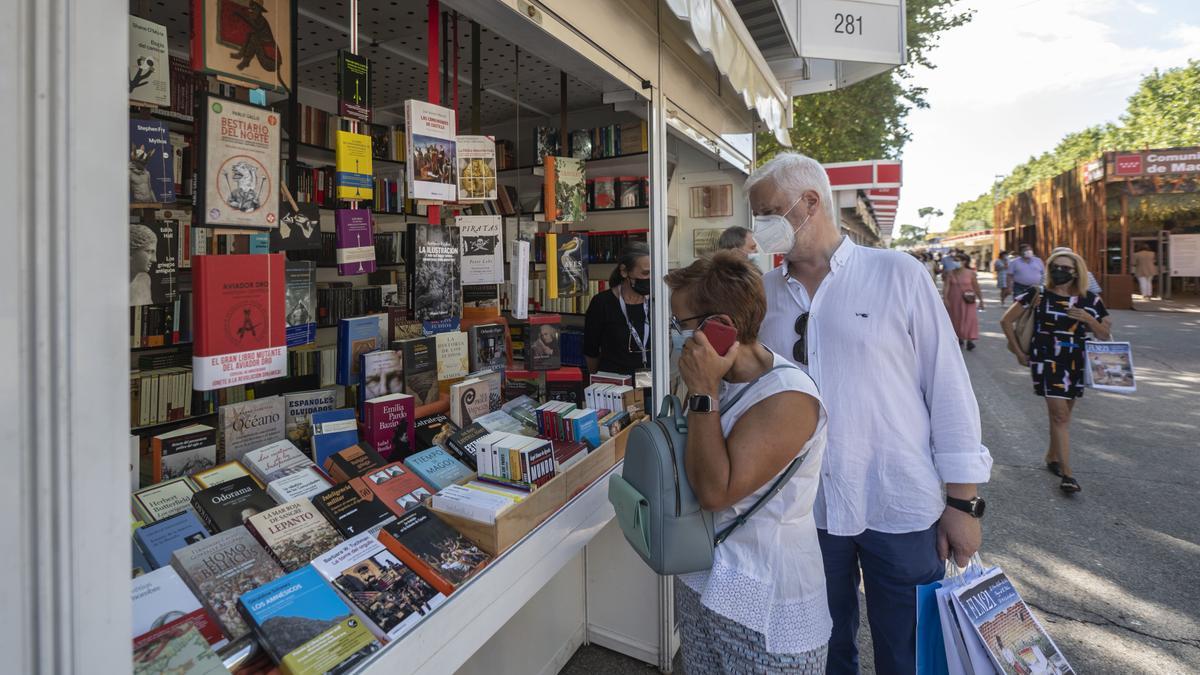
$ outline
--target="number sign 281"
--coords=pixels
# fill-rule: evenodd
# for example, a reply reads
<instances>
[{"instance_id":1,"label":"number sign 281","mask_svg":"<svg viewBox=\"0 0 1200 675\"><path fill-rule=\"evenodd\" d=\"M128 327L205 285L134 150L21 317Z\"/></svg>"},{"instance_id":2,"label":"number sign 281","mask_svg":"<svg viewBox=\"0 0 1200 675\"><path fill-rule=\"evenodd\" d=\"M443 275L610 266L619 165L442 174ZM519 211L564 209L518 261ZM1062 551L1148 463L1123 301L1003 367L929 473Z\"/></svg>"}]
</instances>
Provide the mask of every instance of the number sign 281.
<instances>
[{"instance_id":1,"label":"number sign 281","mask_svg":"<svg viewBox=\"0 0 1200 675\"><path fill-rule=\"evenodd\" d=\"M835 33L851 35L859 34L863 34L863 17L860 15L857 16L852 14L839 12L835 14Z\"/></svg>"}]
</instances>

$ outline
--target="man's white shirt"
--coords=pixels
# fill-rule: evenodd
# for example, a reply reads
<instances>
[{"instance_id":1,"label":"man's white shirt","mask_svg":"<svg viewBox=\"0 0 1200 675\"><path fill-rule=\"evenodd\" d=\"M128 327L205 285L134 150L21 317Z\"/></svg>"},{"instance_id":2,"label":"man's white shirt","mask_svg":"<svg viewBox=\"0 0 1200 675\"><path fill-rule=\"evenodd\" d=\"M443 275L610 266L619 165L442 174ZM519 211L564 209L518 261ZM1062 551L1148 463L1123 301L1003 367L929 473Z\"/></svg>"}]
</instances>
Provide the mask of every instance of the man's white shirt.
<instances>
[{"instance_id":1,"label":"man's white shirt","mask_svg":"<svg viewBox=\"0 0 1200 675\"><path fill-rule=\"evenodd\" d=\"M798 316L808 310L808 365L797 363L816 381L829 413L829 435L814 512L817 527L837 536L854 536L868 529L890 534L925 530L938 520L945 507L942 483L986 483L993 463L989 451L981 443L979 411L957 339L939 293L921 263L905 253L859 247L845 237L831 259L831 269L811 299L801 283L788 275L786 264L763 276L768 309L758 337L767 348L790 359L799 336L794 329Z\"/></svg>"}]
</instances>

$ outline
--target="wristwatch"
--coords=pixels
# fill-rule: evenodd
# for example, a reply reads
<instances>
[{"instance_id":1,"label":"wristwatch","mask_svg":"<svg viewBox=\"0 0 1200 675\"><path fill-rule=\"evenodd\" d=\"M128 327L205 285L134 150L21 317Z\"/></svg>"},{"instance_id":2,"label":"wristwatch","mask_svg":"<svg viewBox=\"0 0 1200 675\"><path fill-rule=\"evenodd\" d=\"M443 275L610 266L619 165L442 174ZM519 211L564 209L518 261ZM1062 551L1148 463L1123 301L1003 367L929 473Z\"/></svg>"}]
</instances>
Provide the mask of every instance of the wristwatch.
<instances>
[{"instance_id":1,"label":"wristwatch","mask_svg":"<svg viewBox=\"0 0 1200 675\"><path fill-rule=\"evenodd\" d=\"M689 411L694 412L701 413L718 412L718 407L717 400L712 396L705 394L693 394L688 397L687 402Z\"/></svg>"},{"instance_id":2,"label":"wristwatch","mask_svg":"<svg viewBox=\"0 0 1200 675\"><path fill-rule=\"evenodd\" d=\"M986 503L983 499L977 496L969 500L959 499L947 496L946 501L947 505L954 508L962 511L977 519L983 517L985 511Z\"/></svg>"}]
</instances>

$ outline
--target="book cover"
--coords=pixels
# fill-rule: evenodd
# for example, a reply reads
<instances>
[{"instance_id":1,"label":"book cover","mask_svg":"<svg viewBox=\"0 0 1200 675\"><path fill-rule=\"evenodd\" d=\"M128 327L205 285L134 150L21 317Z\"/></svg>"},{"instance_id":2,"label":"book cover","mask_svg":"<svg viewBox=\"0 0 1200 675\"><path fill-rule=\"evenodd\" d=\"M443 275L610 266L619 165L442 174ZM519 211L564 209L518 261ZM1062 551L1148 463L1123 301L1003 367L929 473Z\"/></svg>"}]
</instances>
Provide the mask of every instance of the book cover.
<instances>
[{"instance_id":1,"label":"book cover","mask_svg":"<svg viewBox=\"0 0 1200 675\"><path fill-rule=\"evenodd\" d=\"M285 439L267 445L248 452L242 458L242 463L257 479L261 485L266 485L275 480L290 474L305 470L314 465L310 458L302 452L290 441Z\"/></svg>"},{"instance_id":2,"label":"book cover","mask_svg":"<svg viewBox=\"0 0 1200 675\"><path fill-rule=\"evenodd\" d=\"M405 565L372 534L364 533L349 540L313 561L313 566L325 579L329 581L371 621L375 628L390 640L398 639L410 630L430 611L446 600L445 596L419 577L412 569Z\"/></svg>"},{"instance_id":3,"label":"book cover","mask_svg":"<svg viewBox=\"0 0 1200 675\"><path fill-rule=\"evenodd\" d=\"M1102 342L1090 340L1085 343L1087 372L1085 378L1087 386L1098 390L1125 393L1136 393L1136 386L1131 345L1127 342Z\"/></svg>"},{"instance_id":4,"label":"book cover","mask_svg":"<svg viewBox=\"0 0 1200 675\"><path fill-rule=\"evenodd\" d=\"M336 134L335 159L335 182L337 198L353 202L373 199L374 193L373 158L371 148L372 139L370 135L338 130Z\"/></svg>"},{"instance_id":5,"label":"book cover","mask_svg":"<svg viewBox=\"0 0 1200 675\"><path fill-rule=\"evenodd\" d=\"M198 489L205 489L235 479L252 475L241 462L235 460L218 465L210 469L192 475L191 479L197 485ZM260 488L263 483L259 482Z\"/></svg>"},{"instance_id":6,"label":"book cover","mask_svg":"<svg viewBox=\"0 0 1200 675\"><path fill-rule=\"evenodd\" d=\"M369 531L380 526L394 518L393 512L374 495L362 478L353 478L346 482L336 485L314 497L312 503L339 532L342 536L349 538Z\"/></svg>"},{"instance_id":7,"label":"book cover","mask_svg":"<svg viewBox=\"0 0 1200 675\"><path fill-rule=\"evenodd\" d=\"M129 300L130 306L173 303L179 299L180 284L178 278L179 226L176 220L163 220L129 224L130 247L130 271Z\"/></svg>"},{"instance_id":8,"label":"book cover","mask_svg":"<svg viewBox=\"0 0 1200 675\"><path fill-rule=\"evenodd\" d=\"M512 505L514 501L507 497L458 485L451 485L439 491L432 497L431 506L434 511L448 513L486 524L494 524L497 516Z\"/></svg>"},{"instance_id":9,"label":"book cover","mask_svg":"<svg viewBox=\"0 0 1200 675\"><path fill-rule=\"evenodd\" d=\"M364 405L365 431L365 440L381 457L395 461L402 460L414 451L413 443L415 435L415 400L413 396L401 393L387 395L367 400Z\"/></svg>"},{"instance_id":10,"label":"book cover","mask_svg":"<svg viewBox=\"0 0 1200 675\"><path fill-rule=\"evenodd\" d=\"M407 319L407 309L402 307L393 307L388 310L390 344L397 341L425 337L423 322Z\"/></svg>"},{"instance_id":11,"label":"book cover","mask_svg":"<svg viewBox=\"0 0 1200 675\"><path fill-rule=\"evenodd\" d=\"M365 209L337 209L335 213L337 248L336 257L339 275L356 275L374 272L376 268L374 234L370 210Z\"/></svg>"},{"instance_id":12,"label":"book cover","mask_svg":"<svg viewBox=\"0 0 1200 675\"><path fill-rule=\"evenodd\" d=\"M223 532L243 525L248 518L256 514L274 507L275 503L250 475L221 483L195 493L192 498L192 506L210 532Z\"/></svg>"},{"instance_id":13,"label":"book cover","mask_svg":"<svg viewBox=\"0 0 1200 675\"><path fill-rule=\"evenodd\" d=\"M439 490L449 485L471 477L472 471L442 448L435 446L409 456L404 461L405 466L435 490Z\"/></svg>"},{"instance_id":14,"label":"book cover","mask_svg":"<svg viewBox=\"0 0 1200 675\"><path fill-rule=\"evenodd\" d=\"M472 326L468 329L469 365L471 371L492 370L502 371L507 366L507 347L506 342L507 328L501 324L483 324Z\"/></svg>"},{"instance_id":15,"label":"book cover","mask_svg":"<svg viewBox=\"0 0 1200 675\"><path fill-rule=\"evenodd\" d=\"M160 120L130 118L129 123L130 144L129 169L130 202L136 204L172 203L176 201L173 152L166 123Z\"/></svg>"},{"instance_id":16,"label":"book cover","mask_svg":"<svg viewBox=\"0 0 1200 675\"><path fill-rule=\"evenodd\" d=\"M363 475L361 479L383 504L395 515L400 515L418 505L432 494L431 487L417 475L409 470L400 462L394 462Z\"/></svg>"},{"instance_id":17,"label":"book cover","mask_svg":"<svg viewBox=\"0 0 1200 675\"><path fill-rule=\"evenodd\" d=\"M154 569L136 542L131 539L131 578L136 578Z\"/></svg>"},{"instance_id":18,"label":"book cover","mask_svg":"<svg viewBox=\"0 0 1200 675\"><path fill-rule=\"evenodd\" d=\"M168 565L133 579L131 593L133 613L132 638L135 651L144 644L158 640L162 633L170 631L181 624L193 627L202 635L205 647L219 648L227 642L219 626L210 616L194 593L190 590L174 568Z\"/></svg>"},{"instance_id":19,"label":"book cover","mask_svg":"<svg viewBox=\"0 0 1200 675\"><path fill-rule=\"evenodd\" d=\"M317 308L316 287L317 279L315 263L311 261L287 261L285 265L286 307L285 324L286 344L289 348L315 342L317 325Z\"/></svg>"},{"instance_id":20,"label":"book cover","mask_svg":"<svg viewBox=\"0 0 1200 675\"><path fill-rule=\"evenodd\" d=\"M546 372L545 379L548 399L569 402L579 406L585 406L584 390L582 373L579 368L569 366Z\"/></svg>"},{"instance_id":21,"label":"book cover","mask_svg":"<svg viewBox=\"0 0 1200 675\"><path fill-rule=\"evenodd\" d=\"M359 384L361 361L362 354L384 348L384 328L386 315L370 315L366 316L340 319L338 326L338 348L337 355L338 361L337 384L347 386ZM404 363L409 363L405 358Z\"/></svg>"},{"instance_id":22,"label":"book cover","mask_svg":"<svg viewBox=\"0 0 1200 675\"><path fill-rule=\"evenodd\" d=\"M388 461L372 448L359 445L352 445L329 457L325 462L323 466L325 473L337 483L343 483L371 471L384 467Z\"/></svg>"},{"instance_id":23,"label":"book cover","mask_svg":"<svg viewBox=\"0 0 1200 675\"><path fill-rule=\"evenodd\" d=\"M418 418L415 424L416 441L414 447L426 448L438 445L444 446L449 438L459 428L444 414L439 413Z\"/></svg>"},{"instance_id":24,"label":"book cover","mask_svg":"<svg viewBox=\"0 0 1200 675\"><path fill-rule=\"evenodd\" d=\"M465 377L469 369L469 354L468 337L466 333L456 330L437 333L434 337L436 350L437 370L437 380L442 381L453 380Z\"/></svg>"},{"instance_id":25,"label":"book cover","mask_svg":"<svg viewBox=\"0 0 1200 675\"><path fill-rule=\"evenodd\" d=\"M492 432L477 421L468 426L455 431L440 445L433 445L430 449L437 448L445 450L471 471L477 470L476 442ZM446 486L441 484L438 489Z\"/></svg>"},{"instance_id":26,"label":"book cover","mask_svg":"<svg viewBox=\"0 0 1200 675\"><path fill-rule=\"evenodd\" d=\"M197 490L185 476L156 484L132 493L133 509L139 519L147 523L155 522L185 511L190 506L192 494Z\"/></svg>"},{"instance_id":27,"label":"book cover","mask_svg":"<svg viewBox=\"0 0 1200 675\"><path fill-rule=\"evenodd\" d=\"M198 209L201 219L200 226L223 226L271 229L277 226L279 217L280 119L274 111L245 103L209 96L205 108L203 138L204 161L200 188L196 195L202 199Z\"/></svg>"},{"instance_id":28,"label":"book cover","mask_svg":"<svg viewBox=\"0 0 1200 675\"><path fill-rule=\"evenodd\" d=\"M300 499L279 505L250 517L245 526L262 544L286 572L294 571L306 565L314 558L342 542L343 538L321 514L309 500Z\"/></svg>"},{"instance_id":29,"label":"book cover","mask_svg":"<svg viewBox=\"0 0 1200 675\"><path fill-rule=\"evenodd\" d=\"M572 232L558 235L555 258L557 278L557 297L581 297L587 295L589 286L587 269L588 251L588 237L587 233Z\"/></svg>"},{"instance_id":30,"label":"book cover","mask_svg":"<svg viewBox=\"0 0 1200 675\"><path fill-rule=\"evenodd\" d=\"M219 533L176 551L171 560L172 566L215 619L219 622L226 636L233 642L249 633L249 629L237 610L235 601L243 594L282 575L283 571L274 560L244 527L240 526Z\"/></svg>"},{"instance_id":31,"label":"book cover","mask_svg":"<svg viewBox=\"0 0 1200 675\"><path fill-rule=\"evenodd\" d=\"M486 385L488 392L488 403L487 412L492 413L500 410L504 402L503 397L503 385L504 383L503 370L487 370L476 371L468 374L468 379L478 379Z\"/></svg>"},{"instance_id":32,"label":"book cover","mask_svg":"<svg viewBox=\"0 0 1200 675\"><path fill-rule=\"evenodd\" d=\"M156 632L153 638L138 644L133 651L133 675L160 675L164 673L186 673L190 675L225 675L229 672L224 666L222 659L212 648L195 626L185 622L172 624L160 632Z\"/></svg>"},{"instance_id":33,"label":"book cover","mask_svg":"<svg viewBox=\"0 0 1200 675\"><path fill-rule=\"evenodd\" d=\"M291 21L291 0L192 0L191 69L242 82L247 86L288 94L294 89L291 77L294 56L291 52L293 28Z\"/></svg>"},{"instance_id":34,"label":"book cover","mask_svg":"<svg viewBox=\"0 0 1200 675\"><path fill-rule=\"evenodd\" d=\"M477 547L474 543L436 517L425 506L419 506L383 528L379 534L379 541L398 558L442 594L449 595L460 585L479 572L490 562L491 556Z\"/></svg>"},{"instance_id":35,"label":"book cover","mask_svg":"<svg viewBox=\"0 0 1200 675\"><path fill-rule=\"evenodd\" d=\"M305 566L245 594L238 601L240 610L253 627L260 643L275 662L289 675L313 675L345 672L381 648L381 644L346 603L315 569Z\"/></svg>"},{"instance_id":36,"label":"book cover","mask_svg":"<svg viewBox=\"0 0 1200 675\"><path fill-rule=\"evenodd\" d=\"M524 396L536 401L544 399L542 373L538 371L519 369L507 369L504 374L505 400L512 401Z\"/></svg>"},{"instance_id":37,"label":"book cover","mask_svg":"<svg viewBox=\"0 0 1200 675\"><path fill-rule=\"evenodd\" d=\"M456 147L458 167L458 201L464 203L480 202L497 199L497 163L495 138L491 136L467 135L456 136Z\"/></svg>"},{"instance_id":38,"label":"book cover","mask_svg":"<svg viewBox=\"0 0 1200 675\"><path fill-rule=\"evenodd\" d=\"M209 536L209 532L191 510L187 510L160 521L138 528L134 533L133 537L154 570L170 563L171 554L176 550L185 547Z\"/></svg>"},{"instance_id":39,"label":"book cover","mask_svg":"<svg viewBox=\"0 0 1200 675\"><path fill-rule=\"evenodd\" d=\"M389 395L404 393L404 373L401 352L390 349L380 349L375 351L364 353L361 357L361 379L360 398L367 400Z\"/></svg>"},{"instance_id":40,"label":"book cover","mask_svg":"<svg viewBox=\"0 0 1200 675\"><path fill-rule=\"evenodd\" d=\"M409 243L406 248L408 259L406 266L410 296L409 306L415 319L425 324L427 334L457 329L461 315L461 277L459 264L458 235L458 226L446 226L412 222L409 226Z\"/></svg>"},{"instance_id":41,"label":"book cover","mask_svg":"<svg viewBox=\"0 0 1200 675\"><path fill-rule=\"evenodd\" d=\"M283 254L203 255L193 259L193 312L194 316L193 389L205 391L281 377L287 374L285 307L285 259Z\"/></svg>"},{"instance_id":42,"label":"book cover","mask_svg":"<svg viewBox=\"0 0 1200 675\"><path fill-rule=\"evenodd\" d=\"M129 33L128 37L129 51L129 98L131 102L166 108L171 106L171 93L167 30L165 26L131 15L129 19Z\"/></svg>"},{"instance_id":43,"label":"book cover","mask_svg":"<svg viewBox=\"0 0 1200 675\"><path fill-rule=\"evenodd\" d=\"M267 445L285 438L286 430L284 400L280 395L227 404L220 407L218 415L220 457L222 461L240 460L247 452Z\"/></svg>"},{"instance_id":44,"label":"book cover","mask_svg":"<svg viewBox=\"0 0 1200 675\"><path fill-rule=\"evenodd\" d=\"M312 427L311 416L314 412L333 410L336 404L336 392L331 389L322 389L318 390L288 393L283 396L285 409L285 437L304 453L311 454Z\"/></svg>"},{"instance_id":45,"label":"book cover","mask_svg":"<svg viewBox=\"0 0 1200 675\"><path fill-rule=\"evenodd\" d=\"M456 157L456 123L455 112L451 109L418 100L410 99L405 102L406 157L407 169L407 187L410 198L417 200L453 201L457 198Z\"/></svg>"},{"instance_id":46,"label":"book cover","mask_svg":"<svg viewBox=\"0 0 1200 675\"><path fill-rule=\"evenodd\" d=\"M480 216L458 216L455 220L460 236L460 257L461 281L462 285L497 284L504 283L503 252L500 241L503 229L502 218L498 216L484 215Z\"/></svg>"},{"instance_id":47,"label":"book cover","mask_svg":"<svg viewBox=\"0 0 1200 675\"><path fill-rule=\"evenodd\" d=\"M155 483L165 480L187 476L215 466L217 461L216 430L209 426L196 424L180 428L163 434L155 435L151 440L152 474L151 482Z\"/></svg>"},{"instance_id":48,"label":"book cover","mask_svg":"<svg viewBox=\"0 0 1200 675\"><path fill-rule=\"evenodd\" d=\"M294 210L288 200L284 199L280 205L281 211L278 228L270 230L269 247L270 252L292 251L320 251L322 247L322 236L320 212L318 205L308 202L298 202Z\"/></svg>"},{"instance_id":49,"label":"book cover","mask_svg":"<svg viewBox=\"0 0 1200 675\"><path fill-rule=\"evenodd\" d=\"M964 630L974 627L977 637L981 640L998 671L1005 673L1040 672L1073 675L1074 671L1049 635L1021 597L1003 571L995 567L980 578L953 591L955 608L963 613L959 620Z\"/></svg>"},{"instance_id":50,"label":"book cover","mask_svg":"<svg viewBox=\"0 0 1200 675\"><path fill-rule=\"evenodd\" d=\"M296 500L310 500L318 494L333 486L321 471L314 465L307 470L291 474L275 480L267 485L268 495L278 503L284 503Z\"/></svg>"},{"instance_id":51,"label":"book cover","mask_svg":"<svg viewBox=\"0 0 1200 675\"><path fill-rule=\"evenodd\" d=\"M345 49L338 49L338 77L337 84L339 116L370 123L372 119L372 82L370 61L364 56L353 53Z\"/></svg>"},{"instance_id":52,"label":"book cover","mask_svg":"<svg viewBox=\"0 0 1200 675\"><path fill-rule=\"evenodd\" d=\"M546 220L555 223L570 223L583 221L585 217L586 193L586 184L584 164L583 160L567 157L547 156L545 160L544 181L544 203Z\"/></svg>"},{"instance_id":53,"label":"book cover","mask_svg":"<svg viewBox=\"0 0 1200 675\"><path fill-rule=\"evenodd\" d=\"M312 458L317 467L324 467L327 459L340 451L355 445L358 441L358 429L354 410L350 408L316 411L311 414L312 432Z\"/></svg>"},{"instance_id":54,"label":"book cover","mask_svg":"<svg viewBox=\"0 0 1200 675\"><path fill-rule=\"evenodd\" d=\"M453 384L450 389L451 404L450 409L450 419L461 428L468 425L477 418L490 412L490 394L488 384L477 378Z\"/></svg>"},{"instance_id":55,"label":"book cover","mask_svg":"<svg viewBox=\"0 0 1200 675\"><path fill-rule=\"evenodd\" d=\"M540 371L555 370L561 367L560 331L561 319L560 315L541 314L530 316L525 337L525 367L530 370Z\"/></svg>"},{"instance_id":56,"label":"book cover","mask_svg":"<svg viewBox=\"0 0 1200 675\"><path fill-rule=\"evenodd\" d=\"M414 397L414 405L419 407L436 401L439 396L438 383L436 342L434 336L401 341L399 344L404 366L404 391Z\"/></svg>"},{"instance_id":57,"label":"book cover","mask_svg":"<svg viewBox=\"0 0 1200 675\"><path fill-rule=\"evenodd\" d=\"M463 319L488 319L501 316L499 286L495 284L486 284L482 285L462 285L462 303Z\"/></svg>"}]
</instances>

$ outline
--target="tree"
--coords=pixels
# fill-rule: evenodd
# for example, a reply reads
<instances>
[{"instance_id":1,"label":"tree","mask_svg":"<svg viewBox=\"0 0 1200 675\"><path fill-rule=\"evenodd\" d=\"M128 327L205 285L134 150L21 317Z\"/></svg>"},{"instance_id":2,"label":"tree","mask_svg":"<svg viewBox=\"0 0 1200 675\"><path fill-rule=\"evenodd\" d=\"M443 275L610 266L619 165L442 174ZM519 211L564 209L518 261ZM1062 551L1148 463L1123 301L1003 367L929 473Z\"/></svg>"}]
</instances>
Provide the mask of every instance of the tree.
<instances>
[{"instance_id":1,"label":"tree","mask_svg":"<svg viewBox=\"0 0 1200 675\"><path fill-rule=\"evenodd\" d=\"M913 247L921 245L925 240L927 229L908 224L900 225L899 236L892 240L892 247Z\"/></svg>"},{"instance_id":2,"label":"tree","mask_svg":"<svg viewBox=\"0 0 1200 675\"><path fill-rule=\"evenodd\" d=\"M990 229L993 224L993 194L989 192L980 195L975 199L957 204L949 228L949 232L955 233L973 230Z\"/></svg>"},{"instance_id":3,"label":"tree","mask_svg":"<svg viewBox=\"0 0 1200 675\"><path fill-rule=\"evenodd\" d=\"M927 232L929 228L929 221L933 218L939 218L944 215L943 211L935 207L929 206L918 208L918 217L923 219L924 230Z\"/></svg>"}]
</instances>

